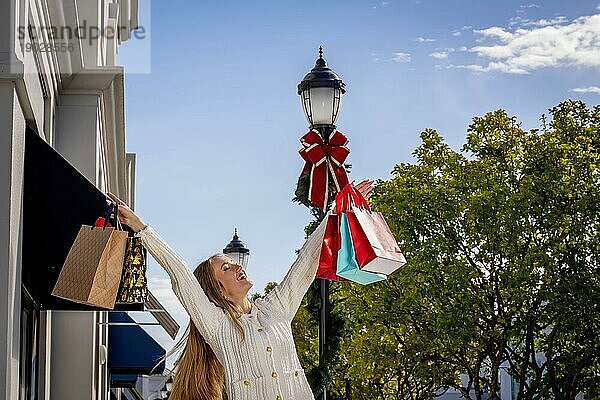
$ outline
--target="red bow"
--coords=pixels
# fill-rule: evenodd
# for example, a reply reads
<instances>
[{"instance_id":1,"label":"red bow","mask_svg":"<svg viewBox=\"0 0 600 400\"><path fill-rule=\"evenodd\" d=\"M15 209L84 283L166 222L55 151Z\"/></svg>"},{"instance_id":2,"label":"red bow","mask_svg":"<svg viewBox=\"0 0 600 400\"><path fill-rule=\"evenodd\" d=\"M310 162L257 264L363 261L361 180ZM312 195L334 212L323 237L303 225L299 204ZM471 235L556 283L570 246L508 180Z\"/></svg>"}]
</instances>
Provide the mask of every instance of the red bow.
<instances>
[{"instance_id":1,"label":"red bow","mask_svg":"<svg viewBox=\"0 0 600 400\"><path fill-rule=\"evenodd\" d=\"M328 145L324 144L323 140L317 131L313 129L303 136L300 140L303 147L299 152L301 156L306 162L302 174L303 175L310 171L311 175L309 190L309 198L312 203L324 210L326 209L327 201L327 193L329 186L329 177L328 170L330 171L336 188L338 192L349 183L346 171L343 164L350 151L346 146L348 140L342 133L337 130L331 134Z\"/></svg>"}]
</instances>

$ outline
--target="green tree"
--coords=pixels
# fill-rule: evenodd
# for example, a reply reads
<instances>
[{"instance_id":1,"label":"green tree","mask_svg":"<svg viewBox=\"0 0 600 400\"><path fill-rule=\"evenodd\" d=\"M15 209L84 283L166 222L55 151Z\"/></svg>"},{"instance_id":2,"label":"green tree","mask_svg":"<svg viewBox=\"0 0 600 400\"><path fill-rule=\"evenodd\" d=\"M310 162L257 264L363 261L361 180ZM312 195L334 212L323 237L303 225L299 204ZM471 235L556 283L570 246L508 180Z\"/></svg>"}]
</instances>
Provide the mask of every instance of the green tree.
<instances>
[{"instance_id":1,"label":"green tree","mask_svg":"<svg viewBox=\"0 0 600 400\"><path fill-rule=\"evenodd\" d=\"M343 282L335 295L337 311L345 318L347 334L342 341L344 368L334 379L338 391L348 398L380 398L411 399L432 398L451 386L470 399L499 398L499 375L505 368L518 385L517 399L572 399L581 391L596 399L600 382L600 237L598 233L600 194L600 106L590 109L582 102L568 101L550 109L551 123L542 118L541 130L524 131L503 109L474 119L468 130L467 141L459 153L450 148L436 131L428 129L421 134L422 143L414 152L416 162L396 165L391 181L379 181L372 198L373 208L383 213L409 262L383 282L365 287Z\"/></svg>"}]
</instances>

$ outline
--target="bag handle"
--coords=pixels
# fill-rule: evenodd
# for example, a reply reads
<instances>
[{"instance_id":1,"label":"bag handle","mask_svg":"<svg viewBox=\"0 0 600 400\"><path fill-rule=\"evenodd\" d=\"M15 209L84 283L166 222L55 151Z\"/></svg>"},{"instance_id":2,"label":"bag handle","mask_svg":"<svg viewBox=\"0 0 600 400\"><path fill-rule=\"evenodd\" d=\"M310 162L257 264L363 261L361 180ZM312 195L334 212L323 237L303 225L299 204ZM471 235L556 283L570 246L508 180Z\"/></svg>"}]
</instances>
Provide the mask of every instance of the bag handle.
<instances>
[{"instance_id":1,"label":"bag handle","mask_svg":"<svg viewBox=\"0 0 600 400\"><path fill-rule=\"evenodd\" d=\"M371 211L370 207L368 203L364 197L357 189L352 186L349 190L350 191L353 203L355 205L359 208L363 208L367 210L367 211Z\"/></svg>"},{"instance_id":2,"label":"bag handle","mask_svg":"<svg viewBox=\"0 0 600 400\"><path fill-rule=\"evenodd\" d=\"M366 200L358 190L349 182L336 196L335 200L336 206L336 214L341 214L339 213L345 212L353 208L366 209L367 211L371 211L370 207Z\"/></svg>"},{"instance_id":3,"label":"bag handle","mask_svg":"<svg viewBox=\"0 0 600 400\"><path fill-rule=\"evenodd\" d=\"M123 230L122 226L118 218L118 205L115 203L111 202L108 208L107 209L104 220L103 230L106 228L108 223L111 218L111 215L114 215L114 225L115 229L119 230Z\"/></svg>"}]
</instances>

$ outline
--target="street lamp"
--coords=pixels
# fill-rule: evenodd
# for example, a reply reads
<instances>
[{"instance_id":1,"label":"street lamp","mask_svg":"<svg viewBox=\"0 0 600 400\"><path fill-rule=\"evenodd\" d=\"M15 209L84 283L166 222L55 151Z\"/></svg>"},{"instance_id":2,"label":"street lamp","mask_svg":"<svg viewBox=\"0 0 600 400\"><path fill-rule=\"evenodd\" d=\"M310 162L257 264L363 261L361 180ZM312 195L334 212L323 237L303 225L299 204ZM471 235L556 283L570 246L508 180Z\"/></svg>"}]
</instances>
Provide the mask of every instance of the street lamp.
<instances>
[{"instance_id":1,"label":"street lamp","mask_svg":"<svg viewBox=\"0 0 600 400\"><path fill-rule=\"evenodd\" d=\"M250 251L246 246L239 238L237 232L237 228L234 229L234 235L232 239L226 246L223 250L224 254L232 258L233 261L246 268Z\"/></svg>"},{"instance_id":2,"label":"street lamp","mask_svg":"<svg viewBox=\"0 0 600 400\"><path fill-rule=\"evenodd\" d=\"M328 67L326 61L323 57L323 50L322 45L319 49L319 57L316 61L315 67L310 71L298 85L298 93L301 97L301 101L304 113L311 129L316 129L327 146L329 143L329 137L336 128L335 124L340 112L342 97L346 92L345 85L341 79L332 69ZM325 344L328 340L328 328L330 324L331 306L329 293L330 289L329 281L320 278L318 282L320 295L319 341L319 367L324 368L324 358ZM322 387L322 400L327 400L327 388Z\"/></svg>"},{"instance_id":3,"label":"street lamp","mask_svg":"<svg viewBox=\"0 0 600 400\"><path fill-rule=\"evenodd\" d=\"M304 78L298 85L298 93L301 97L302 106L306 118L309 123L311 129L317 129L320 133L329 132L335 128L335 124L338 117L343 95L346 92L345 85L337 74L327 66L326 60L323 57L323 49L321 45L319 49L319 57L316 61L315 66ZM322 138L327 141L326 137Z\"/></svg>"}]
</instances>

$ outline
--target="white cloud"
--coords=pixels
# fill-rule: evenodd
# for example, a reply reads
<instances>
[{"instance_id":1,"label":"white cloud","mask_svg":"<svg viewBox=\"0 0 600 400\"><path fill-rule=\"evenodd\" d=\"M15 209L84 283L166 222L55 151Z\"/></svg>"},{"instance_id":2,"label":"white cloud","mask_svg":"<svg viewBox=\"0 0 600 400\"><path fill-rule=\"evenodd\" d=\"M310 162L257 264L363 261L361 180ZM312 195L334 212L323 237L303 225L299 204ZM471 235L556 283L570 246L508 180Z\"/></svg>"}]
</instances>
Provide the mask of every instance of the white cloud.
<instances>
[{"instance_id":1,"label":"white cloud","mask_svg":"<svg viewBox=\"0 0 600 400\"><path fill-rule=\"evenodd\" d=\"M571 92L578 93L588 93L599 94L600 96L600 87L596 86L591 86L587 87L581 87L570 89Z\"/></svg>"},{"instance_id":2,"label":"white cloud","mask_svg":"<svg viewBox=\"0 0 600 400\"><path fill-rule=\"evenodd\" d=\"M409 53L397 52L393 54L393 61L397 62L398 63L406 63L411 62L411 56Z\"/></svg>"},{"instance_id":3,"label":"white cloud","mask_svg":"<svg viewBox=\"0 0 600 400\"><path fill-rule=\"evenodd\" d=\"M509 19L508 25L511 26L518 25L522 25L530 22L530 19L527 19L520 16L514 16Z\"/></svg>"},{"instance_id":4,"label":"white cloud","mask_svg":"<svg viewBox=\"0 0 600 400\"><path fill-rule=\"evenodd\" d=\"M558 17L550 19L542 19L535 21L523 20L522 26L544 27L545 26L558 25L563 24L569 22L569 20L564 16L558 16Z\"/></svg>"},{"instance_id":5,"label":"white cloud","mask_svg":"<svg viewBox=\"0 0 600 400\"><path fill-rule=\"evenodd\" d=\"M429 54L429 56L430 56L437 59L447 59L450 53L454 52L456 50L453 48L448 48L444 50L436 49L438 50L434 52Z\"/></svg>"},{"instance_id":6,"label":"white cloud","mask_svg":"<svg viewBox=\"0 0 600 400\"><path fill-rule=\"evenodd\" d=\"M451 33L452 36L457 37L461 35L461 31L457 30L453 30Z\"/></svg>"},{"instance_id":7,"label":"white cloud","mask_svg":"<svg viewBox=\"0 0 600 400\"><path fill-rule=\"evenodd\" d=\"M558 16L554 18L546 19L533 20L521 17L522 16L516 16L509 19L508 25L512 27L514 26L521 27L541 27L555 25L561 25L570 21L564 16Z\"/></svg>"},{"instance_id":8,"label":"white cloud","mask_svg":"<svg viewBox=\"0 0 600 400\"><path fill-rule=\"evenodd\" d=\"M468 50L469 49L465 46L462 46L458 48L458 51L464 52Z\"/></svg>"},{"instance_id":9,"label":"white cloud","mask_svg":"<svg viewBox=\"0 0 600 400\"><path fill-rule=\"evenodd\" d=\"M501 40L506 41L512 37L514 35L511 33L506 31L505 28L499 27L492 27L481 30L474 30L474 33L479 34L485 37L495 37Z\"/></svg>"},{"instance_id":10,"label":"white cloud","mask_svg":"<svg viewBox=\"0 0 600 400\"><path fill-rule=\"evenodd\" d=\"M415 41L420 43L429 42L434 42L437 40L430 38L419 37L415 39Z\"/></svg>"},{"instance_id":11,"label":"white cloud","mask_svg":"<svg viewBox=\"0 0 600 400\"><path fill-rule=\"evenodd\" d=\"M596 6L596 10L600 10L600 4Z\"/></svg>"},{"instance_id":12,"label":"white cloud","mask_svg":"<svg viewBox=\"0 0 600 400\"><path fill-rule=\"evenodd\" d=\"M600 67L600 14L580 17L566 24L560 17L551 25L533 27L529 29L520 28L510 31L502 27L493 27L475 31L484 40L496 42L490 45L482 45L473 47L469 50L484 59L488 59L487 65L474 65L464 67L471 70L482 72L497 71L516 74L525 74L537 69L551 67Z\"/></svg>"},{"instance_id":13,"label":"white cloud","mask_svg":"<svg viewBox=\"0 0 600 400\"><path fill-rule=\"evenodd\" d=\"M448 53L446 52L434 52L429 54L429 56L430 56L437 59L447 59L448 57Z\"/></svg>"},{"instance_id":14,"label":"white cloud","mask_svg":"<svg viewBox=\"0 0 600 400\"><path fill-rule=\"evenodd\" d=\"M520 5L518 10L515 12L520 13L525 13L528 9L535 8L540 8L540 6L536 4L529 4L527 5Z\"/></svg>"},{"instance_id":15,"label":"white cloud","mask_svg":"<svg viewBox=\"0 0 600 400\"><path fill-rule=\"evenodd\" d=\"M475 64L467 65L458 65L450 64L445 68L450 69L466 69L475 72L487 72L484 67Z\"/></svg>"},{"instance_id":16,"label":"white cloud","mask_svg":"<svg viewBox=\"0 0 600 400\"><path fill-rule=\"evenodd\" d=\"M171 282L170 278L166 278L154 276L148 276L148 284L149 288L156 297L173 318L177 320L184 329L189 319L189 316L172 290Z\"/></svg>"}]
</instances>

